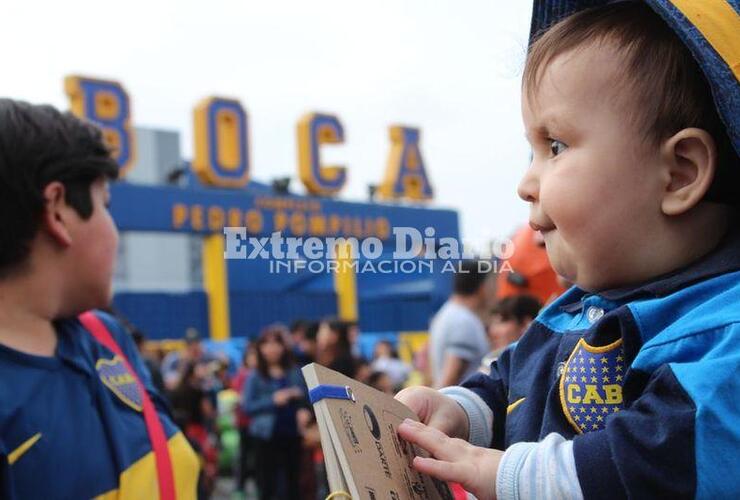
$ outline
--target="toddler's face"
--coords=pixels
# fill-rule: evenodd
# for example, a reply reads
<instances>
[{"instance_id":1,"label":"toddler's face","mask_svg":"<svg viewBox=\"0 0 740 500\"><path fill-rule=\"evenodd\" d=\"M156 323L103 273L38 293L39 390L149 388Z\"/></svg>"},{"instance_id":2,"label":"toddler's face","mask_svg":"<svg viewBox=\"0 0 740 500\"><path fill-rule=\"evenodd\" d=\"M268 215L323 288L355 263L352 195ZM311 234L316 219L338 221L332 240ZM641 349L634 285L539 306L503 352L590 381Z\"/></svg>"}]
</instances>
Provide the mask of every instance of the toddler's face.
<instances>
[{"instance_id":1,"label":"toddler's face","mask_svg":"<svg viewBox=\"0 0 740 500\"><path fill-rule=\"evenodd\" d=\"M642 139L634 118L638 110L629 97L629 86L622 74L621 56L603 45L579 48L554 58L544 70L536 88L523 90L522 109L526 133L533 150L532 163L520 183L519 196L530 203L530 224L543 235L550 260L557 274L587 290L597 290L629 283L644 242L661 223L660 194L664 183L658 166L659 148Z\"/></svg>"}]
</instances>

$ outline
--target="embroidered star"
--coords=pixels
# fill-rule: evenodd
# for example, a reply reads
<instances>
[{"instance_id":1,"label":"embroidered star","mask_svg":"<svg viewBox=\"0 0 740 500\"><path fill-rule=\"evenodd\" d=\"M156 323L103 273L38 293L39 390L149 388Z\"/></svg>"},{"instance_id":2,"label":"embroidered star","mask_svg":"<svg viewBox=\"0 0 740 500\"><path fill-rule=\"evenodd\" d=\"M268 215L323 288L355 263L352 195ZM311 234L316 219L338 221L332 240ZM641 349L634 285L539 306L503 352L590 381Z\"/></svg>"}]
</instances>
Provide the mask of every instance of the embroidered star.
<instances>
[{"instance_id":1,"label":"embroidered star","mask_svg":"<svg viewBox=\"0 0 740 500\"><path fill-rule=\"evenodd\" d=\"M603 357L601 359L600 357L600 362L603 364L607 363L607 358Z\"/></svg>"},{"instance_id":2,"label":"embroidered star","mask_svg":"<svg viewBox=\"0 0 740 500\"><path fill-rule=\"evenodd\" d=\"M608 413L609 409L606 407L602 407L602 413Z\"/></svg>"},{"instance_id":3,"label":"embroidered star","mask_svg":"<svg viewBox=\"0 0 740 500\"><path fill-rule=\"evenodd\" d=\"M595 383L599 382L598 381L597 377L593 376L591 378L591 382Z\"/></svg>"},{"instance_id":4,"label":"embroidered star","mask_svg":"<svg viewBox=\"0 0 740 500\"><path fill-rule=\"evenodd\" d=\"M617 412L621 409L617 407L615 407L612 409L613 413L615 413Z\"/></svg>"},{"instance_id":5,"label":"embroidered star","mask_svg":"<svg viewBox=\"0 0 740 500\"><path fill-rule=\"evenodd\" d=\"M585 383L586 381L587 383L587 377L583 376L581 377L581 381Z\"/></svg>"},{"instance_id":6,"label":"embroidered star","mask_svg":"<svg viewBox=\"0 0 740 500\"><path fill-rule=\"evenodd\" d=\"M572 413L576 413L576 411L575 407L570 406L572 407L570 407L570 412Z\"/></svg>"},{"instance_id":7,"label":"embroidered star","mask_svg":"<svg viewBox=\"0 0 740 500\"><path fill-rule=\"evenodd\" d=\"M592 423L592 428L593 430L597 430L599 426L598 425L594 423L593 425Z\"/></svg>"},{"instance_id":8,"label":"embroidered star","mask_svg":"<svg viewBox=\"0 0 740 500\"><path fill-rule=\"evenodd\" d=\"M597 411L596 407L591 407L591 413L596 413Z\"/></svg>"},{"instance_id":9,"label":"embroidered star","mask_svg":"<svg viewBox=\"0 0 740 500\"><path fill-rule=\"evenodd\" d=\"M589 358L589 363L591 364L595 364L595 362L594 358Z\"/></svg>"},{"instance_id":10,"label":"embroidered star","mask_svg":"<svg viewBox=\"0 0 740 500\"><path fill-rule=\"evenodd\" d=\"M616 371L622 371L623 368L622 365L616 365Z\"/></svg>"},{"instance_id":11,"label":"embroidered star","mask_svg":"<svg viewBox=\"0 0 740 500\"><path fill-rule=\"evenodd\" d=\"M592 373L596 373L597 371L595 367L590 367L590 372Z\"/></svg>"},{"instance_id":12,"label":"embroidered star","mask_svg":"<svg viewBox=\"0 0 740 500\"><path fill-rule=\"evenodd\" d=\"M580 407L579 411L581 412L579 413L584 413L586 412L585 407Z\"/></svg>"},{"instance_id":13,"label":"embroidered star","mask_svg":"<svg viewBox=\"0 0 740 500\"><path fill-rule=\"evenodd\" d=\"M609 383L609 381L610 381L608 376L604 376L603 375L602 380L605 383Z\"/></svg>"},{"instance_id":14,"label":"embroidered star","mask_svg":"<svg viewBox=\"0 0 740 500\"><path fill-rule=\"evenodd\" d=\"M580 372L583 373L585 372L585 367L580 367Z\"/></svg>"},{"instance_id":15,"label":"embroidered star","mask_svg":"<svg viewBox=\"0 0 740 500\"><path fill-rule=\"evenodd\" d=\"M590 415L586 415L585 419L586 421L590 421L592 420Z\"/></svg>"},{"instance_id":16,"label":"embroidered star","mask_svg":"<svg viewBox=\"0 0 740 500\"><path fill-rule=\"evenodd\" d=\"M573 417L575 421L580 421L580 416L578 415L576 415Z\"/></svg>"},{"instance_id":17,"label":"embroidered star","mask_svg":"<svg viewBox=\"0 0 740 500\"><path fill-rule=\"evenodd\" d=\"M624 359L622 355L618 355L616 359L617 361L618 362L624 361L622 360Z\"/></svg>"},{"instance_id":18,"label":"embroidered star","mask_svg":"<svg viewBox=\"0 0 740 500\"><path fill-rule=\"evenodd\" d=\"M597 415L596 420L599 422L603 421L603 416L601 415Z\"/></svg>"},{"instance_id":19,"label":"embroidered star","mask_svg":"<svg viewBox=\"0 0 740 500\"><path fill-rule=\"evenodd\" d=\"M616 377L616 381L622 381L623 378L621 374L620 376L619 373Z\"/></svg>"},{"instance_id":20,"label":"embroidered star","mask_svg":"<svg viewBox=\"0 0 740 500\"><path fill-rule=\"evenodd\" d=\"M603 368L602 366L602 373L608 373L609 369L608 366L604 366Z\"/></svg>"}]
</instances>

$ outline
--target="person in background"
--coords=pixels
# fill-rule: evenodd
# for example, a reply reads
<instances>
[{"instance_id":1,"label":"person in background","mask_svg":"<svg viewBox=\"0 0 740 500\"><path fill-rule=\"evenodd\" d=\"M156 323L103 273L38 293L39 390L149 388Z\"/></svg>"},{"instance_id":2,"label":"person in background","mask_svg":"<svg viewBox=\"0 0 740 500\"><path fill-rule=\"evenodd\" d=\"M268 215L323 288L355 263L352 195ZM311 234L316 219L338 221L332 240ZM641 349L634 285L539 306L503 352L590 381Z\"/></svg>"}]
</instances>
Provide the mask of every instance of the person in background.
<instances>
[{"instance_id":1,"label":"person in background","mask_svg":"<svg viewBox=\"0 0 740 500\"><path fill-rule=\"evenodd\" d=\"M397 390L401 388L408 378L411 372L411 367L400 359L392 343L382 339L375 344L374 355L371 365L371 370L375 373L379 372L387 375L391 387Z\"/></svg>"},{"instance_id":2,"label":"person in background","mask_svg":"<svg viewBox=\"0 0 740 500\"><path fill-rule=\"evenodd\" d=\"M496 279L497 284L496 297L498 299L526 294L536 297L542 304L547 304L555 299L570 286L563 282L553 269L546 252L544 239L541 233L532 229L529 225L525 225L516 231L512 238L514 253L506 262L508 265L506 269L502 268Z\"/></svg>"},{"instance_id":3,"label":"person in background","mask_svg":"<svg viewBox=\"0 0 740 500\"><path fill-rule=\"evenodd\" d=\"M146 367L149 371L153 385L162 395L166 394L166 391L158 362L145 351L146 338L145 334L139 329L134 327L130 331L132 337Z\"/></svg>"},{"instance_id":4,"label":"person in background","mask_svg":"<svg viewBox=\"0 0 740 500\"><path fill-rule=\"evenodd\" d=\"M395 389L391 379L387 373L380 371L373 371L368 378L368 385L373 388L380 391L391 395L395 394Z\"/></svg>"},{"instance_id":5,"label":"person in background","mask_svg":"<svg viewBox=\"0 0 740 500\"><path fill-rule=\"evenodd\" d=\"M320 323L317 321L311 321L307 326L304 337L301 343L301 357L297 359L297 363L301 366L314 362L316 358L317 348L317 337Z\"/></svg>"},{"instance_id":6,"label":"person in background","mask_svg":"<svg viewBox=\"0 0 740 500\"><path fill-rule=\"evenodd\" d=\"M309 332L314 327L313 322L299 319L290 324L290 333L292 340L292 349L297 366L303 366L311 362L313 357L312 355L313 351L309 345L310 341L308 339ZM312 335L315 342L315 330ZM306 349L308 345L308 350Z\"/></svg>"},{"instance_id":7,"label":"person in background","mask_svg":"<svg viewBox=\"0 0 740 500\"><path fill-rule=\"evenodd\" d=\"M541 309L542 305L536 297L529 295L519 295L507 297L496 302L491 311L491 317L488 327L488 333L492 351L484 357L481 366L482 371L487 372L490 368L490 363L498 358L505 349L513 343L519 340Z\"/></svg>"},{"instance_id":8,"label":"person in background","mask_svg":"<svg viewBox=\"0 0 740 500\"><path fill-rule=\"evenodd\" d=\"M301 438L298 426L298 413L302 410L301 420L305 420L307 391L300 373L294 362L292 354L281 331L274 328L267 328L256 342L257 368L245 383L243 399L243 409L251 417L250 434L256 441L257 481L261 500L300 498L299 483L301 448ZM285 486L284 491L279 491L280 484Z\"/></svg>"},{"instance_id":9,"label":"person in background","mask_svg":"<svg viewBox=\"0 0 740 500\"><path fill-rule=\"evenodd\" d=\"M360 329L358 321L354 320L345 321L348 333L348 337L351 348L351 352L352 356L356 359L363 359L364 357L360 349L359 341L360 333Z\"/></svg>"},{"instance_id":10,"label":"person in background","mask_svg":"<svg viewBox=\"0 0 740 500\"><path fill-rule=\"evenodd\" d=\"M203 467L198 483L198 498L207 497L214 487L217 472L216 467L217 451L210 437L210 431L216 412L209 394L203 388L203 379L206 375L207 365L188 362L182 366L182 375L179 380L178 386L170 393L170 399L173 417L178 426L182 429L194 450L202 457Z\"/></svg>"},{"instance_id":11,"label":"person in background","mask_svg":"<svg viewBox=\"0 0 740 500\"><path fill-rule=\"evenodd\" d=\"M197 364L204 364L209 362L210 358L205 354L200 335L197 329L191 327L186 329L185 338L185 348L181 351L173 351L167 354L162 362L161 373L166 388L171 391L178 387L180 380L184 373L184 368L188 363Z\"/></svg>"},{"instance_id":12,"label":"person in background","mask_svg":"<svg viewBox=\"0 0 740 500\"><path fill-rule=\"evenodd\" d=\"M492 293L492 280L489 280L490 267L486 261L467 260L460 262L459 269L454 278L452 295L432 319L430 327L430 344L429 349L431 368L432 384L435 388L439 388L457 384L478 370L482 359L490 350L485 328L480 316L488 303L489 297Z\"/></svg>"},{"instance_id":13,"label":"person in background","mask_svg":"<svg viewBox=\"0 0 740 500\"><path fill-rule=\"evenodd\" d=\"M243 401L235 407L236 417L236 421L239 432L240 440L240 446L239 469L237 477L237 490L244 491L246 481L251 477L255 477L255 471L254 454L255 442L249 432L250 417L243 408ZM242 360L242 364L231 382L231 388L242 396L247 381L257 367L257 351L254 343L249 343L245 348Z\"/></svg>"},{"instance_id":14,"label":"person in background","mask_svg":"<svg viewBox=\"0 0 740 500\"><path fill-rule=\"evenodd\" d=\"M323 320L320 325L317 336L317 354L316 361L320 364L351 378L355 378L358 370L358 363L356 358L352 354L352 349L350 341L348 323L333 318Z\"/></svg>"}]
</instances>

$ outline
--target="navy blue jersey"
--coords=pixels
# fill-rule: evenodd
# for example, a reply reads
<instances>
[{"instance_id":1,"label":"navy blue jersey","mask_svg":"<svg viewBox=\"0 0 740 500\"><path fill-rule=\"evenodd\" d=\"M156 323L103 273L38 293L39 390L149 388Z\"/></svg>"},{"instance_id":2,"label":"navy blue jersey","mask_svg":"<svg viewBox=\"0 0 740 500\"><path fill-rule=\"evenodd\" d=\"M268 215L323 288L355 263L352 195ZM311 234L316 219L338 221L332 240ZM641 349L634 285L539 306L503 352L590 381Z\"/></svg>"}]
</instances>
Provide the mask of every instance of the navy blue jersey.
<instances>
[{"instance_id":1,"label":"navy blue jersey","mask_svg":"<svg viewBox=\"0 0 740 500\"><path fill-rule=\"evenodd\" d=\"M503 449L516 442L537 442L553 431L572 440L578 478L585 498L727 498L740 496L740 235L731 235L712 253L687 268L636 287L591 294L574 287L541 312L518 343L503 353L491 366L491 375L476 374L462 385L479 395L494 412L493 447Z\"/></svg>"},{"instance_id":2,"label":"navy blue jersey","mask_svg":"<svg viewBox=\"0 0 740 500\"><path fill-rule=\"evenodd\" d=\"M100 344L80 324L77 319L56 322L58 345L55 357L44 357L25 354L0 345L0 499L66 498L158 498L159 494L154 456L141 410L142 403L133 378L118 357ZM97 312L141 379L158 411L168 441L178 498L195 498L198 469L197 459L183 435L173 423L165 403L153 387L148 373L129 336L113 318Z\"/></svg>"}]
</instances>

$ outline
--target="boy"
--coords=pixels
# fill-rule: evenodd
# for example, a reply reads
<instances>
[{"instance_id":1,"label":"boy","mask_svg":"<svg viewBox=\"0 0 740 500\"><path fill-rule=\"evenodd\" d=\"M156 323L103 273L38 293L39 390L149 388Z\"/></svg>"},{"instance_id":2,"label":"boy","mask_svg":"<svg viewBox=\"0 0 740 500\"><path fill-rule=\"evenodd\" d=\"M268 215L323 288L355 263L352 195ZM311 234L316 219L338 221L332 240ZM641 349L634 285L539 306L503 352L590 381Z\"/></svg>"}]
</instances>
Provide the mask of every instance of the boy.
<instances>
[{"instance_id":1,"label":"boy","mask_svg":"<svg viewBox=\"0 0 740 500\"><path fill-rule=\"evenodd\" d=\"M482 369L488 370L491 362L498 358L503 351L512 344L520 339L523 334L542 308L542 304L533 295L522 294L506 297L497 301L491 309L491 316L487 329L488 337L493 349L483 360Z\"/></svg>"},{"instance_id":2,"label":"boy","mask_svg":"<svg viewBox=\"0 0 740 500\"><path fill-rule=\"evenodd\" d=\"M583 6L608 2L548 2L535 4L534 30L549 12L560 18L573 7L581 11L559 22L531 45L523 80L523 117L534 158L519 187L519 195L531 205L530 225L542 232L554 270L576 285L539 314L522 339L492 364L490 377L479 375L441 393L424 387L403 391L397 397L417 412L423 424L405 423L398 428L401 436L429 450L435 458L415 458L414 467L441 479L459 482L479 498L737 498L740 490L740 238L733 217L737 203L740 141L740 6L735 0L651 0L647 2L618 2L583 10Z\"/></svg>"},{"instance_id":3,"label":"boy","mask_svg":"<svg viewBox=\"0 0 740 500\"><path fill-rule=\"evenodd\" d=\"M3 232L0 247L0 499L43 498L195 498L198 461L157 394L133 343L117 320L101 312L78 314L109 305L112 295L111 287L118 234L107 208L109 202L108 181L116 178L118 168L102 141L101 132L91 125L48 106L38 106L0 98L0 226Z\"/></svg>"}]
</instances>

